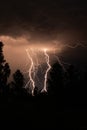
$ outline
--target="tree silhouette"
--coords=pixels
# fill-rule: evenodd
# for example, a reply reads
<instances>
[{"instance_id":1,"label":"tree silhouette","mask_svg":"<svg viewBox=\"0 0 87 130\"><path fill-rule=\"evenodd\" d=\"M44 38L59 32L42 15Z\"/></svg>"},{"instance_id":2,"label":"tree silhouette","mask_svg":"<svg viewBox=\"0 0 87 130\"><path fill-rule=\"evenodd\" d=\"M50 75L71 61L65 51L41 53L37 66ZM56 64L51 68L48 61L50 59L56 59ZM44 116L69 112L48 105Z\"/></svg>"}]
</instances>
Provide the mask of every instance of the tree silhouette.
<instances>
[{"instance_id":1,"label":"tree silhouette","mask_svg":"<svg viewBox=\"0 0 87 130\"><path fill-rule=\"evenodd\" d=\"M13 84L15 87L15 91L18 96L22 95L23 94L23 90L25 89L23 89L24 83L24 77L22 73L21 74L20 70L17 70L13 75Z\"/></svg>"},{"instance_id":2,"label":"tree silhouette","mask_svg":"<svg viewBox=\"0 0 87 130\"><path fill-rule=\"evenodd\" d=\"M57 63L53 63L55 64L53 65L51 70L50 73L50 79L48 79L49 84L48 82L49 85L49 89L51 89L49 91L53 93L58 94L59 88L61 90L63 88L64 84L64 72L62 68L58 62L55 62Z\"/></svg>"},{"instance_id":3,"label":"tree silhouette","mask_svg":"<svg viewBox=\"0 0 87 130\"><path fill-rule=\"evenodd\" d=\"M79 79L79 75L80 75L79 71L74 67L76 66L70 65L67 70L68 75L67 79L68 83L67 86L72 87L74 88L75 86L75 90L77 86L78 88Z\"/></svg>"},{"instance_id":4,"label":"tree silhouette","mask_svg":"<svg viewBox=\"0 0 87 130\"><path fill-rule=\"evenodd\" d=\"M7 88L7 80L10 74L10 68L8 62L7 64L5 58L4 60L3 50L3 46L4 46L2 42L0 42L0 91L1 95L6 94L8 89Z\"/></svg>"}]
</instances>

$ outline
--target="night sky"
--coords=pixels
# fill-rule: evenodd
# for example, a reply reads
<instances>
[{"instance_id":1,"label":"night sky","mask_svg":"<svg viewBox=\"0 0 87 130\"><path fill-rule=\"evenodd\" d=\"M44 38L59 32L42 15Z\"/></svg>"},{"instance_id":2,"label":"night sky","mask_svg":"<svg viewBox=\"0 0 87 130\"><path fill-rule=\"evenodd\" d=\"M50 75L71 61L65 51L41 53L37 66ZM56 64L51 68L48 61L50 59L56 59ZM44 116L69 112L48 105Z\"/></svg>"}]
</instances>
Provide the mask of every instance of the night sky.
<instances>
[{"instance_id":1,"label":"night sky","mask_svg":"<svg viewBox=\"0 0 87 130\"><path fill-rule=\"evenodd\" d=\"M65 45L70 44L72 45L81 43L86 45L87 43L87 36L86 38L87 32L87 6L85 1L83 0L56 0L52 1L48 0L39 0L35 1L31 0L27 1L20 1L17 0L13 1L0 1L0 38L4 43L7 47L5 50L5 55L8 62L13 62L12 60L15 55L19 55L19 58L22 53L24 54L23 49L22 50L20 54L17 54L17 49L19 53L22 45L29 44L38 44L36 43L44 44L46 47L46 44L53 44L55 41ZM68 48L62 51L62 56L66 58L63 59L65 60L72 63L78 63L85 64L86 62L86 57L87 51L86 47L84 48L79 47L75 49L72 49ZM21 43L17 41L18 38L24 38ZM13 42L13 41L9 39L16 39L16 41L17 42ZM15 52L15 47L17 47ZM26 41L25 41L27 38L27 44ZM8 45L10 45L10 49L9 47ZM8 38L8 39L5 38L9 37Z\"/></svg>"},{"instance_id":2,"label":"night sky","mask_svg":"<svg viewBox=\"0 0 87 130\"><path fill-rule=\"evenodd\" d=\"M0 128L5 126L9 126L12 128L19 125L20 130L24 124L24 128L35 128L34 130L38 128L42 129L43 128L49 128L54 129L60 127L62 129L64 126L69 128L69 126L73 128L78 125L80 130L87 129L87 1L85 0L0 0L0 51L2 50L1 45L1 41L4 43L3 52L6 62L3 61L3 57L2 52L0 52L0 88ZM72 48L76 46L76 48Z\"/></svg>"},{"instance_id":3,"label":"night sky","mask_svg":"<svg viewBox=\"0 0 87 130\"><path fill-rule=\"evenodd\" d=\"M32 34L33 37L36 33L37 34L39 38L40 33L41 34L49 36L53 36L50 38L54 39L58 37L56 35L63 33L68 33L72 32L72 34L76 33L78 37L82 34L81 33L83 34L82 37L84 36L85 38L86 34L87 27L86 23L87 23L86 15L87 17L86 4L84 1L80 0L72 0L74 1L68 0L64 0L52 1L48 0L46 1L40 0L35 1L31 0L27 1L20 1L14 0L16 1L8 1L4 2L4 1L0 3L1 7L0 8L0 33L3 35L11 35L16 36L24 34L24 32L28 32ZM21 30L16 30L19 29ZM78 38L77 40L79 40Z\"/></svg>"}]
</instances>

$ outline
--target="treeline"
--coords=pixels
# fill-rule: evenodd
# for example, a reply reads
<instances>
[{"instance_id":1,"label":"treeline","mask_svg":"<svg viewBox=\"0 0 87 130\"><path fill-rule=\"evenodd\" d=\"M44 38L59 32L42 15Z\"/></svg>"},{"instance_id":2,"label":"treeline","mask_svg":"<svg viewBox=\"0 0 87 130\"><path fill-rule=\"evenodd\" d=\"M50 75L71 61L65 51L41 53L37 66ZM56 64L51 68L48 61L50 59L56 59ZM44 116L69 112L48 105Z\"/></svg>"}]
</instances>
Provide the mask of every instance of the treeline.
<instances>
[{"instance_id":1,"label":"treeline","mask_svg":"<svg viewBox=\"0 0 87 130\"><path fill-rule=\"evenodd\" d=\"M38 95L45 95L57 97L61 98L61 100L68 100L70 97L70 100L73 100L73 98L76 102L77 97L82 98L84 97L84 95L86 96L87 88L87 70L86 70L83 72L74 66L72 65L67 65L66 64L65 69L57 62L55 63L54 63L51 70L50 70L48 82L48 92L47 94L43 94L39 93ZM17 97L25 98L31 96L28 92L24 87L24 80L25 80L23 75L20 70L17 70L13 75L13 81L9 83L7 82L9 77L11 73L11 71L9 65L4 58L3 51L3 44L4 43L0 42L0 100L5 99L12 100ZM35 95L37 95L37 89L35 89ZM85 98L86 100L87 98L85 96Z\"/></svg>"}]
</instances>

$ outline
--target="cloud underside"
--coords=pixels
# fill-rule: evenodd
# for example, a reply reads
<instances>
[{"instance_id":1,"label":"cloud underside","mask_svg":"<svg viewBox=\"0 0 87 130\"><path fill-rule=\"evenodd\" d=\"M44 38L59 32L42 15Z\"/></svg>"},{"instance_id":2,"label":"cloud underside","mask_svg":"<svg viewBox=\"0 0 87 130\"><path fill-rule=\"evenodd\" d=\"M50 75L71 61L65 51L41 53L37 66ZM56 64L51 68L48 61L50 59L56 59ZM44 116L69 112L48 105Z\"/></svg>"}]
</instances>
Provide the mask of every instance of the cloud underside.
<instances>
[{"instance_id":1,"label":"cloud underside","mask_svg":"<svg viewBox=\"0 0 87 130\"><path fill-rule=\"evenodd\" d=\"M65 0L59 1L51 1L49 0L45 1L41 0L43 1L36 0L38 1L32 1L30 0L29 2L25 1L25 2L15 0L15 1L10 2L12 1L5 2L1 1L0 14L0 35L3 36L10 36L15 38L20 37L26 37L31 43L36 41L37 42L50 42L51 40L62 41L60 40L67 42L79 40L77 41L86 41L87 27L87 20L86 15L87 17L87 11L86 4L83 2L79 1L75 1L75 0L71 2L69 0L63 1Z\"/></svg>"}]
</instances>

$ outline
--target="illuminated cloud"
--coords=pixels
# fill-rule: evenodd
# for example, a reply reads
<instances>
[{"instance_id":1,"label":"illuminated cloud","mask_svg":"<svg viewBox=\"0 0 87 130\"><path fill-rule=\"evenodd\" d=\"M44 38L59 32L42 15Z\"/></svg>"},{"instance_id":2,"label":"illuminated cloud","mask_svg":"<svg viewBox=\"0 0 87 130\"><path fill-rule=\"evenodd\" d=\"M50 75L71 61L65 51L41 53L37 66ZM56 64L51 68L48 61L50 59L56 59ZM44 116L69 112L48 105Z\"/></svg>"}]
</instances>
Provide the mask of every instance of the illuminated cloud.
<instances>
[{"instance_id":1,"label":"illuminated cloud","mask_svg":"<svg viewBox=\"0 0 87 130\"><path fill-rule=\"evenodd\" d=\"M67 0L49 1L51 0L42 0L32 1L34 0L24 1L26 2L18 0L12 1L7 1L5 2L1 0L0 3L0 40L4 41L5 46L4 47L4 53L6 58L9 63L10 61L11 66L17 66L19 69L20 64L22 65L25 59L25 50L28 44L29 49L31 46L33 49L40 48L50 48L50 50L54 48L56 48L58 52L63 52L63 45L67 47L67 44L72 44L83 43L87 44L87 12L86 3L81 1L81 0L78 1L74 0L73 1ZM15 65L14 60L16 60L19 66ZM19 58L17 60L16 56L17 57ZM20 57L20 63L19 60L18 60ZM68 53L71 53L71 49L70 52ZM77 49L76 52L77 54ZM74 56L75 52L73 55Z\"/></svg>"}]
</instances>

